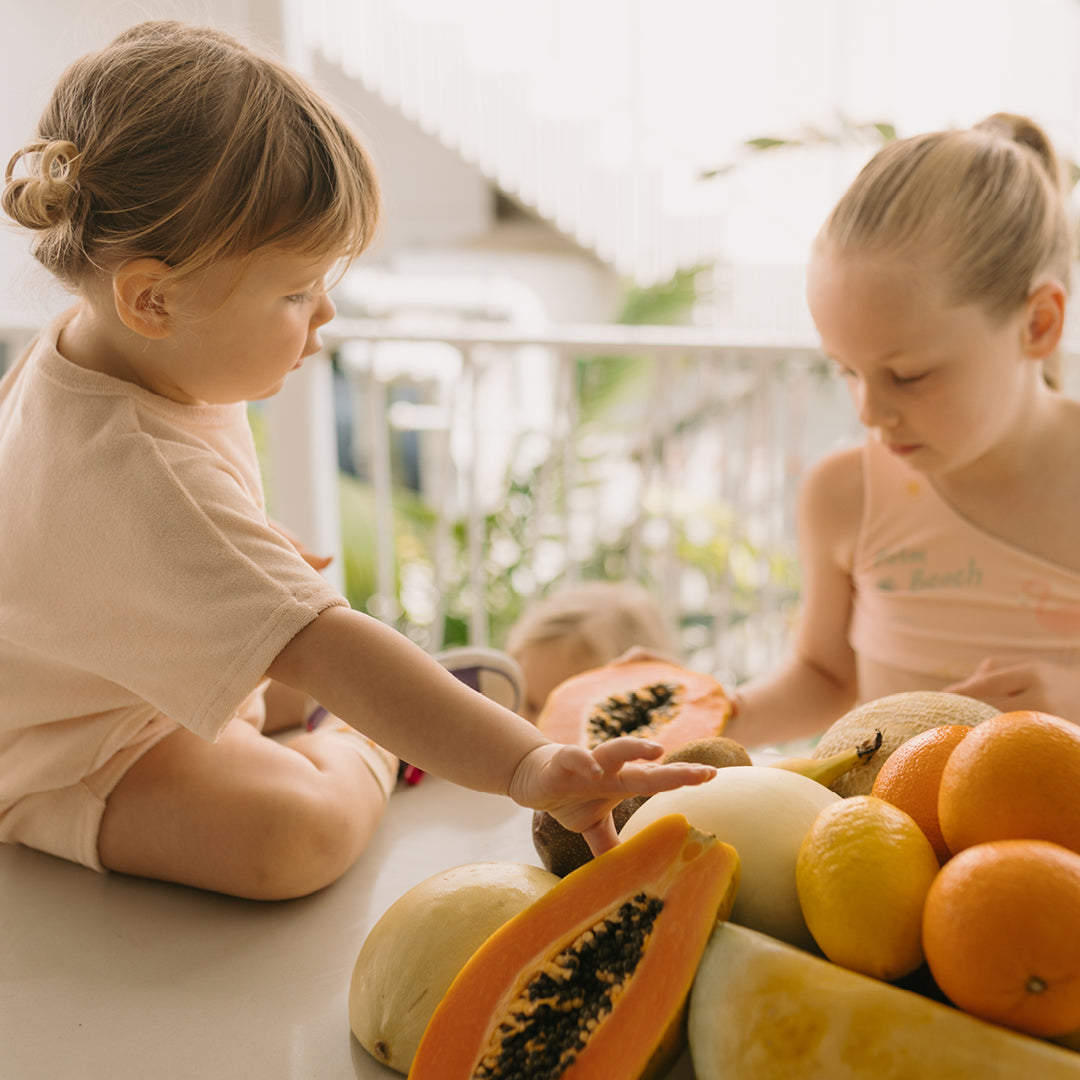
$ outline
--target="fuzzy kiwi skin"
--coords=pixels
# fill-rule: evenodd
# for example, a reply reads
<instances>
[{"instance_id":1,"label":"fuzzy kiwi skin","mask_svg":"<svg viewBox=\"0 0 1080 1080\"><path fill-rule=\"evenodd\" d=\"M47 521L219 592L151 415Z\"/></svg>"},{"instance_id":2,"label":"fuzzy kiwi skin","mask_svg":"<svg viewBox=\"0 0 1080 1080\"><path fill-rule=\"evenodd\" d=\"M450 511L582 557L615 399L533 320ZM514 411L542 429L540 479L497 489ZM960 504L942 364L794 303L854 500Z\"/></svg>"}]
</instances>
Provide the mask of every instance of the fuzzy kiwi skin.
<instances>
[{"instance_id":1,"label":"fuzzy kiwi skin","mask_svg":"<svg viewBox=\"0 0 1080 1080\"><path fill-rule=\"evenodd\" d=\"M545 869L561 878L592 859L592 853L582 834L567 829L546 811L534 811L532 826L533 843L542 865ZM612 814L617 832L621 830L631 815L647 797L636 796L622 801L613 808Z\"/></svg>"},{"instance_id":2,"label":"fuzzy kiwi skin","mask_svg":"<svg viewBox=\"0 0 1080 1080\"><path fill-rule=\"evenodd\" d=\"M592 858L592 853L581 834L567 829L545 811L533 811L532 832L534 847L544 868L560 877L564 877ZM682 762L708 764L718 768L753 764L750 756L742 745L728 738L719 736L694 741L679 747L667 754L664 759L665 764ZM612 811L616 831L620 832L633 813L647 800L649 796L632 796L617 804Z\"/></svg>"},{"instance_id":3,"label":"fuzzy kiwi skin","mask_svg":"<svg viewBox=\"0 0 1080 1080\"><path fill-rule=\"evenodd\" d=\"M664 764L684 762L710 765L720 768L731 766L744 766L753 764L751 757L744 747L734 740L721 736L717 736L693 741L678 747L665 756Z\"/></svg>"}]
</instances>

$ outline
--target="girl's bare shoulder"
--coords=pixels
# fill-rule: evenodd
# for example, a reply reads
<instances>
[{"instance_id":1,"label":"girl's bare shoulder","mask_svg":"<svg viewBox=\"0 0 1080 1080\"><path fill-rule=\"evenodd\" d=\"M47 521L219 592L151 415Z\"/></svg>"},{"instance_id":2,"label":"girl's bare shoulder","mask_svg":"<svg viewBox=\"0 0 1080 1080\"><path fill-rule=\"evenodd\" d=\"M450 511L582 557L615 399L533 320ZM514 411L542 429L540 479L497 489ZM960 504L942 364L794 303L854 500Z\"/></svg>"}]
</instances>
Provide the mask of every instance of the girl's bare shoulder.
<instances>
[{"instance_id":1,"label":"girl's bare shoulder","mask_svg":"<svg viewBox=\"0 0 1080 1080\"><path fill-rule=\"evenodd\" d=\"M863 513L863 445L859 443L829 453L807 468L801 485L799 517L801 534L805 540L811 535L830 552L832 559L840 566L849 566Z\"/></svg>"},{"instance_id":2,"label":"girl's bare shoulder","mask_svg":"<svg viewBox=\"0 0 1080 1080\"><path fill-rule=\"evenodd\" d=\"M830 512L838 512L846 516L854 512L857 520L861 514L863 495L863 444L858 443L831 452L808 466L802 481L803 503Z\"/></svg>"}]
</instances>

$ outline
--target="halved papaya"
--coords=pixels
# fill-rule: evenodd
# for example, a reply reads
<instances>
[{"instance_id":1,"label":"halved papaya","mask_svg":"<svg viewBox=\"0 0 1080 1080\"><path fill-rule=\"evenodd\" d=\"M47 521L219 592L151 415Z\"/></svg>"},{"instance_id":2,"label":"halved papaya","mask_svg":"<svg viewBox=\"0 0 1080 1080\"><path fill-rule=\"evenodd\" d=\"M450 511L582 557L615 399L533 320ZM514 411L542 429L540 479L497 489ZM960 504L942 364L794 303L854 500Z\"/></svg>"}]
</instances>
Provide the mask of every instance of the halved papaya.
<instances>
[{"instance_id":1,"label":"halved papaya","mask_svg":"<svg viewBox=\"0 0 1080 1080\"><path fill-rule=\"evenodd\" d=\"M641 1080L660 1076L673 1065L685 1041L686 1003L701 954L717 921L729 914L738 884L739 862L735 849L692 827L682 815L669 815L571 874L487 939L457 976L427 1025L409 1074L411 1080Z\"/></svg>"},{"instance_id":2,"label":"halved papaya","mask_svg":"<svg viewBox=\"0 0 1080 1080\"><path fill-rule=\"evenodd\" d=\"M552 690L537 721L538 729L554 741L593 747L613 737L633 735L654 740L670 751L689 742L720 735L732 713L732 703L720 683L710 676L666 661L647 659L612 663L575 675Z\"/></svg>"}]
</instances>

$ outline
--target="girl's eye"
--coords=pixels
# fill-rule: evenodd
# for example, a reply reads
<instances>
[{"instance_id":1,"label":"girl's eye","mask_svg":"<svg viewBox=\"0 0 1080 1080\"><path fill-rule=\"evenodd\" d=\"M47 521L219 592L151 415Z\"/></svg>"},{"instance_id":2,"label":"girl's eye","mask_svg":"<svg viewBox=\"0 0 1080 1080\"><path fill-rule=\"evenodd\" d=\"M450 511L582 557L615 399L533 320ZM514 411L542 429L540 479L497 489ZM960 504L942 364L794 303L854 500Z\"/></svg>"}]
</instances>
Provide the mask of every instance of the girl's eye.
<instances>
[{"instance_id":1,"label":"girl's eye","mask_svg":"<svg viewBox=\"0 0 1080 1080\"><path fill-rule=\"evenodd\" d=\"M926 378L929 372L920 372L920 373L902 376L898 374L893 374L893 381L898 385L905 386L912 385L921 381Z\"/></svg>"},{"instance_id":2,"label":"girl's eye","mask_svg":"<svg viewBox=\"0 0 1080 1080\"><path fill-rule=\"evenodd\" d=\"M298 304L302 304L311 300L313 295L310 291L305 293L293 294L286 297L286 300L291 303Z\"/></svg>"}]
</instances>

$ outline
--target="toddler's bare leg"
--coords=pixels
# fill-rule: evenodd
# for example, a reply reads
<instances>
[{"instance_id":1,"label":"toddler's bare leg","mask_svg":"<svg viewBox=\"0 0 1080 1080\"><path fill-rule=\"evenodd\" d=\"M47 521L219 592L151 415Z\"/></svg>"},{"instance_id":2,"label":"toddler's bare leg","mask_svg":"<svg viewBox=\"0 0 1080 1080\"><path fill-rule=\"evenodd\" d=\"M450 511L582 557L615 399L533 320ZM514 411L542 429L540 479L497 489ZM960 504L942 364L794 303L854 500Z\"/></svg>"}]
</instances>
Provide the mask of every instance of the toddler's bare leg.
<instances>
[{"instance_id":1,"label":"toddler's bare leg","mask_svg":"<svg viewBox=\"0 0 1080 1080\"><path fill-rule=\"evenodd\" d=\"M299 735L286 746L264 736L243 720L233 720L217 743L211 744L183 728L171 734L140 758L109 796L99 835L99 855L106 868L255 899L285 899L313 892L338 878L363 851L381 818L389 786L365 756L368 748L361 735L318 731Z\"/></svg>"},{"instance_id":2,"label":"toddler's bare leg","mask_svg":"<svg viewBox=\"0 0 1080 1080\"><path fill-rule=\"evenodd\" d=\"M266 720L262 731L268 734L278 732L301 726L314 705L314 701L308 694L271 679L265 692Z\"/></svg>"}]
</instances>

